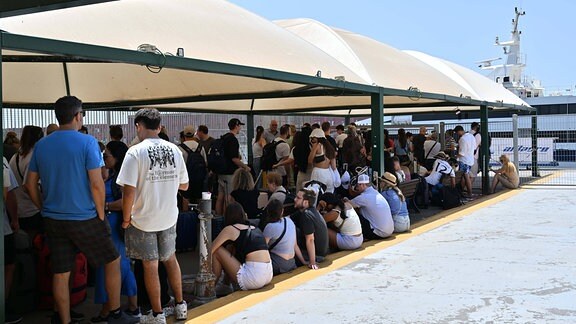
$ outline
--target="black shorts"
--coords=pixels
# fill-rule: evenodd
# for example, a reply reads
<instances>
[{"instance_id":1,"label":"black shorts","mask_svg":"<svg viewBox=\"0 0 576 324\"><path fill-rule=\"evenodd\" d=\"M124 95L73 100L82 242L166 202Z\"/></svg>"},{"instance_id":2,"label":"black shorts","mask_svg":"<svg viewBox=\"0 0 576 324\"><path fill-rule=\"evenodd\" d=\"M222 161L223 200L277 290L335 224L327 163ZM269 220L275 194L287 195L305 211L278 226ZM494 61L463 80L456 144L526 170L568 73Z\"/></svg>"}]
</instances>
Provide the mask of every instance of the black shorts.
<instances>
[{"instance_id":1,"label":"black shorts","mask_svg":"<svg viewBox=\"0 0 576 324\"><path fill-rule=\"evenodd\" d=\"M7 235L4 236L4 261L5 265L11 265L15 263L16 251L14 241L14 233Z\"/></svg>"},{"instance_id":2,"label":"black shorts","mask_svg":"<svg viewBox=\"0 0 576 324\"><path fill-rule=\"evenodd\" d=\"M44 230L44 223L43 218L40 212L30 217L23 218L19 218L19 224L20 228L26 231L32 231L43 232Z\"/></svg>"},{"instance_id":3,"label":"black shorts","mask_svg":"<svg viewBox=\"0 0 576 324\"><path fill-rule=\"evenodd\" d=\"M361 215L359 215L359 218L361 223L362 233L365 241L368 240L379 240L384 239L374 233L372 228L371 227L370 222Z\"/></svg>"},{"instance_id":4,"label":"black shorts","mask_svg":"<svg viewBox=\"0 0 576 324\"><path fill-rule=\"evenodd\" d=\"M111 229L107 220L103 221L96 217L87 220L80 221L58 220L49 218L45 218L44 223L48 240L48 244L51 252L51 261L53 273L63 273L71 271L73 267L77 250L85 254L90 264L96 268L106 264L120 257L116 249L111 238Z\"/></svg>"}]
</instances>

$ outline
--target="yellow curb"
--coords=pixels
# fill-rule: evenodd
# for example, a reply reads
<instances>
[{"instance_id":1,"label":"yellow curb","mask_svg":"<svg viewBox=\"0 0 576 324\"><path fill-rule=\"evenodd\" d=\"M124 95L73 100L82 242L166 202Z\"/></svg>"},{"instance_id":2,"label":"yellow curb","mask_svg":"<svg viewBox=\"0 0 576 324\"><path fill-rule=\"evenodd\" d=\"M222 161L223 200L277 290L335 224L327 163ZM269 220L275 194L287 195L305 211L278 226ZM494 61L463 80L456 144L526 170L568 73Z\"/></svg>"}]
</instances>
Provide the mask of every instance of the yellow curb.
<instances>
[{"instance_id":1,"label":"yellow curb","mask_svg":"<svg viewBox=\"0 0 576 324\"><path fill-rule=\"evenodd\" d=\"M433 217L432 221L424 220L421 225L406 233L401 233L392 238L386 240L365 242L361 250L339 252L329 255L319 270L314 271L301 267L290 273L274 277L273 282L261 290L253 291L239 291L188 311L188 321L198 323L214 323L291 289L295 287L357 261L367 256L444 225L478 210L508 199L522 191L522 189L506 191L496 196L489 196L485 199L481 199L476 203L441 212Z\"/></svg>"}]
</instances>

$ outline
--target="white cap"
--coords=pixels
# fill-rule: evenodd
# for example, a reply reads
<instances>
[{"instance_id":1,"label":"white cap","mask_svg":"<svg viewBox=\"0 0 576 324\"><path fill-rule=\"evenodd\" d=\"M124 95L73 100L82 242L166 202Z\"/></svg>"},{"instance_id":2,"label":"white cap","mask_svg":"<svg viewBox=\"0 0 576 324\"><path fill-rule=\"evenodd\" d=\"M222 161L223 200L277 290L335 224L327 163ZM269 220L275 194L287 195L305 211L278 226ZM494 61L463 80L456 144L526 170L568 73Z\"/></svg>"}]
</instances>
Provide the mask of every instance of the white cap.
<instances>
[{"instance_id":1,"label":"white cap","mask_svg":"<svg viewBox=\"0 0 576 324\"><path fill-rule=\"evenodd\" d=\"M369 184L370 182L369 176L365 174L361 174L358 176L358 180L357 183L360 184Z\"/></svg>"},{"instance_id":2,"label":"white cap","mask_svg":"<svg viewBox=\"0 0 576 324\"><path fill-rule=\"evenodd\" d=\"M348 171L345 171L343 175L341 177L341 185L344 189L348 189L350 184L350 179L351 181L350 175Z\"/></svg>"}]
</instances>

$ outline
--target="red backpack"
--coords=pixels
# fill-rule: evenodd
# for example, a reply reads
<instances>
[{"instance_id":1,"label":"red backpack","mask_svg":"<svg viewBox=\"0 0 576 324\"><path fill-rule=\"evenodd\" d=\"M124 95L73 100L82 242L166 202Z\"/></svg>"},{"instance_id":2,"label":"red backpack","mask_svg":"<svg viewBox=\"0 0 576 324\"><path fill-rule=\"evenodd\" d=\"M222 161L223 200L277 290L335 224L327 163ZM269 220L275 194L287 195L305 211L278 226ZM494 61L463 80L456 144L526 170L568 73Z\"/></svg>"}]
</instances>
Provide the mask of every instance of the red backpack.
<instances>
[{"instance_id":1,"label":"red backpack","mask_svg":"<svg viewBox=\"0 0 576 324\"><path fill-rule=\"evenodd\" d=\"M53 274L51 269L50 252L45 235L39 234L34 238L34 246L38 252L37 274L39 297L38 309L53 309L54 301L52 290ZM72 288L70 294L70 306L76 306L85 300L87 296L87 289L88 271L87 258L83 253L79 252L75 258L75 270L73 271Z\"/></svg>"}]
</instances>

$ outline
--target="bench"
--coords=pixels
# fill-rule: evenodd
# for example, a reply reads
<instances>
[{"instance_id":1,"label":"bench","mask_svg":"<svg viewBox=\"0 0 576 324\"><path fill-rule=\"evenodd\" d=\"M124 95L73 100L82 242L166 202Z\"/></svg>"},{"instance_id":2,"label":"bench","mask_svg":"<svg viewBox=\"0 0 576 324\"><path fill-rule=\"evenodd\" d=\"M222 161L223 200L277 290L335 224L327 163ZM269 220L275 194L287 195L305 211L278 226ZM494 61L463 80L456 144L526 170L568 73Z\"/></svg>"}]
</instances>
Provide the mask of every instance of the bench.
<instances>
[{"instance_id":1,"label":"bench","mask_svg":"<svg viewBox=\"0 0 576 324\"><path fill-rule=\"evenodd\" d=\"M398 187L402 192L406 200L408 200L408 208L412 207L417 213L420 213L420 211L416 205L415 200L415 195L419 185L420 181L419 179L413 179L415 180L406 181L399 184Z\"/></svg>"}]
</instances>

